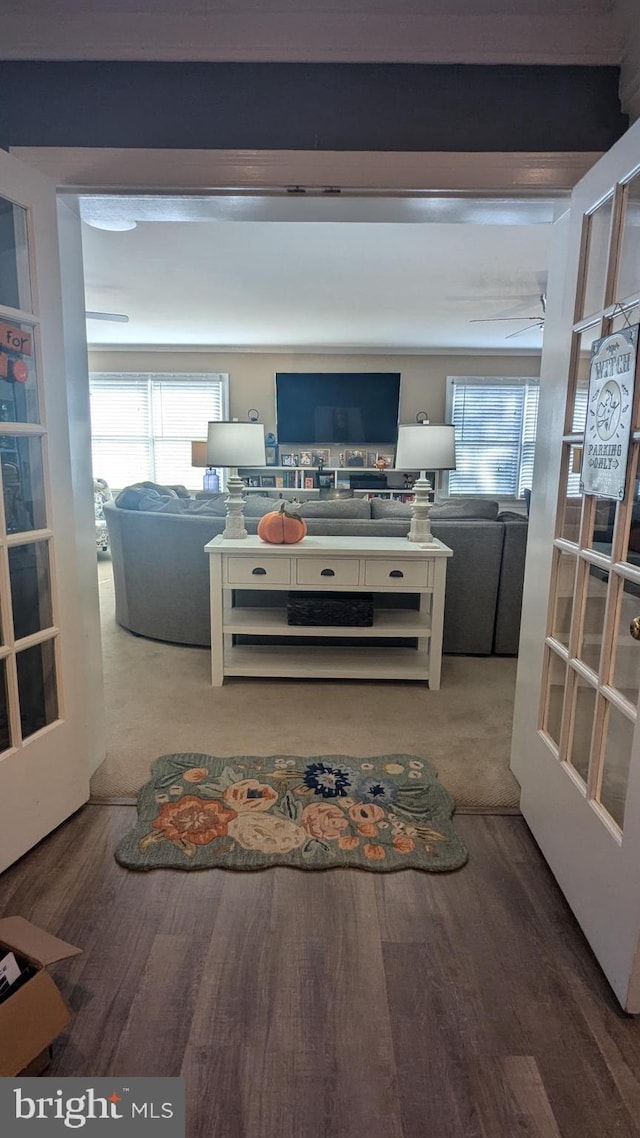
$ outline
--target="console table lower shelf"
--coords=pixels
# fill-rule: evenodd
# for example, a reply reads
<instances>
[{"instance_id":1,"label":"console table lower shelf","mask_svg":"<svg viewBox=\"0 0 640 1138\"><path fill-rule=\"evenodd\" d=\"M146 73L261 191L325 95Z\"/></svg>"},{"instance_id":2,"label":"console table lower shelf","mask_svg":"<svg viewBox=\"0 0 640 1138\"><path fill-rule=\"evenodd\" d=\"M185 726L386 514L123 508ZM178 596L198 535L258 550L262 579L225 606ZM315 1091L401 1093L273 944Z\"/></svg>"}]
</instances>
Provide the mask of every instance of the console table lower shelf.
<instances>
[{"instance_id":1,"label":"console table lower shelf","mask_svg":"<svg viewBox=\"0 0 640 1138\"><path fill-rule=\"evenodd\" d=\"M362 538L308 537L294 546L271 546L252 536L242 540L215 538L204 547L210 558L212 685L221 686L226 676L375 680L395 679L427 682L434 690L440 686L446 564L453 551L436 539L423 547L398 538ZM300 590L324 592L348 591L395 595L405 593L420 595L420 610L375 607L373 626L307 626L287 624L286 594ZM360 645L345 644L233 644L233 637L243 635L313 639L359 639ZM277 607L256 608L233 605L234 594L244 589L281 593ZM417 640L417 647L367 645L367 639Z\"/></svg>"}]
</instances>

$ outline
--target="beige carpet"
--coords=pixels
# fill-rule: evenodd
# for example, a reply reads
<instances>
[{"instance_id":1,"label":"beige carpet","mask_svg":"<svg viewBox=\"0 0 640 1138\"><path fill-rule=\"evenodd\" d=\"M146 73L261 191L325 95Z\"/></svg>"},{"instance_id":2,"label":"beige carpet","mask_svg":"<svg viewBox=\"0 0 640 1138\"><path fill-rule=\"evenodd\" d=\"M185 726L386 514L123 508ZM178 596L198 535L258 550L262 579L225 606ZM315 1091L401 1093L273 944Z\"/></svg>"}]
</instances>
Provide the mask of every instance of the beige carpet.
<instances>
[{"instance_id":1,"label":"beige carpet","mask_svg":"<svg viewBox=\"0 0 640 1138\"><path fill-rule=\"evenodd\" d=\"M134 796L149 776L149 763L163 753L197 751L217 756L286 753L294 755L341 753L358 757L396 752L412 753L433 763L459 809L512 809L518 806L518 785L508 769L516 661L510 658L444 657L441 690L433 692L421 685L398 682L305 681L232 678L217 690L210 687L210 658L208 649L183 647L136 637L115 624L111 561L101 556L99 564L107 718L107 755L91 782L93 800Z\"/></svg>"}]
</instances>

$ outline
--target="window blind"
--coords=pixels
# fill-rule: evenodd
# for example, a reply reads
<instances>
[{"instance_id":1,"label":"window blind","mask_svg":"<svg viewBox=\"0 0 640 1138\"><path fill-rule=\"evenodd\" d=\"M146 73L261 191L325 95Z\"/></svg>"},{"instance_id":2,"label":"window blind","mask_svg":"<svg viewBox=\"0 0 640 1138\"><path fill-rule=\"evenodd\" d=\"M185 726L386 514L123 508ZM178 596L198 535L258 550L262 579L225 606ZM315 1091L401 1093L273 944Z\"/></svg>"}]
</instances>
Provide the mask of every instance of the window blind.
<instances>
[{"instance_id":1,"label":"window blind","mask_svg":"<svg viewBox=\"0 0 640 1138\"><path fill-rule=\"evenodd\" d=\"M456 448L456 470L449 473L448 493L452 495L493 495L504 498L522 498L524 489L532 486L538 404L539 384L531 379L480 377L449 377L447 381L447 419L455 426Z\"/></svg>"},{"instance_id":2,"label":"window blind","mask_svg":"<svg viewBox=\"0 0 640 1138\"><path fill-rule=\"evenodd\" d=\"M201 488L203 471L191 466L191 440L206 438L208 421L225 419L228 412L228 376L221 373L204 374L182 373L93 373L90 378L90 395L93 469L95 477L104 478L112 489L119 489L133 482L150 480L165 484L182 484L193 490Z\"/></svg>"}]
</instances>

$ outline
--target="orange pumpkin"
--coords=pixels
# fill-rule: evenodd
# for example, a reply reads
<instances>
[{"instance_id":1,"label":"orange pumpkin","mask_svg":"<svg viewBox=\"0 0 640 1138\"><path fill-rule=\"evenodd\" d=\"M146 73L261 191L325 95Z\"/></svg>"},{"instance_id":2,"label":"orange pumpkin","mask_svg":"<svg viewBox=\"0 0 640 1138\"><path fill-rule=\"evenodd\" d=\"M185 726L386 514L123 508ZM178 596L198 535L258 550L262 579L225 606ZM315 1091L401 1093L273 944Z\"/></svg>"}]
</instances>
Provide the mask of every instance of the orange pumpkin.
<instances>
[{"instance_id":1,"label":"orange pumpkin","mask_svg":"<svg viewBox=\"0 0 640 1138\"><path fill-rule=\"evenodd\" d=\"M307 527L303 518L298 514L286 512L286 501L282 501L278 510L267 513L260 520L257 527L257 535L265 542L275 544L292 544L301 541L307 533Z\"/></svg>"}]
</instances>

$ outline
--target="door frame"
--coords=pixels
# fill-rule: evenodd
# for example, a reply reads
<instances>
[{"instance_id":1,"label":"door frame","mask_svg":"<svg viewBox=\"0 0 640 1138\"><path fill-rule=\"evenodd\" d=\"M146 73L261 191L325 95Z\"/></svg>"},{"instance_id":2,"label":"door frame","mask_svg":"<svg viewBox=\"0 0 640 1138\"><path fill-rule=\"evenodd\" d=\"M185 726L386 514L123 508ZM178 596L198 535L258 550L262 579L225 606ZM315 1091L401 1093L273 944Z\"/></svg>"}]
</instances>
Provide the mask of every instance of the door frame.
<instances>
[{"instance_id":1,"label":"door frame","mask_svg":"<svg viewBox=\"0 0 640 1138\"><path fill-rule=\"evenodd\" d=\"M11 147L9 152L53 178L60 189L88 192L122 193L194 193L215 190L228 193L238 190L296 187L316 188L341 187L345 189L396 192L406 196L416 192L542 195L569 191L598 160L602 152L427 152L152 149L130 148L18 147Z\"/></svg>"},{"instance_id":2,"label":"door frame","mask_svg":"<svg viewBox=\"0 0 640 1138\"><path fill-rule=\"evenodd\" d=\"M177 150L140 148L14 147L10 148L10 153L53 179L58 189L65 339L71 363L69 384L70 426L75 488L78 496L77 533L81 579L80 613L92 648L89 654L91 705L88 710L94 728L89 766L92 773L105 757L104 730L105 714L98 592L88 547L94 548L94 523L88 495L81 488L91 477L88 390L83 390L81 358L86 359L86 337L78 325L78 259L82 256L77 244L78 229L68 219L77 220L79 195L88 193L123 194L135 193L170 194L254 192L258 196L294 186L321 193L326 187L343 187L346 191L410 197L415 194L502 195L534 198L567 193L600 156L600 152L505 153L246 150Z\"/></svg>"}]
</instances>

